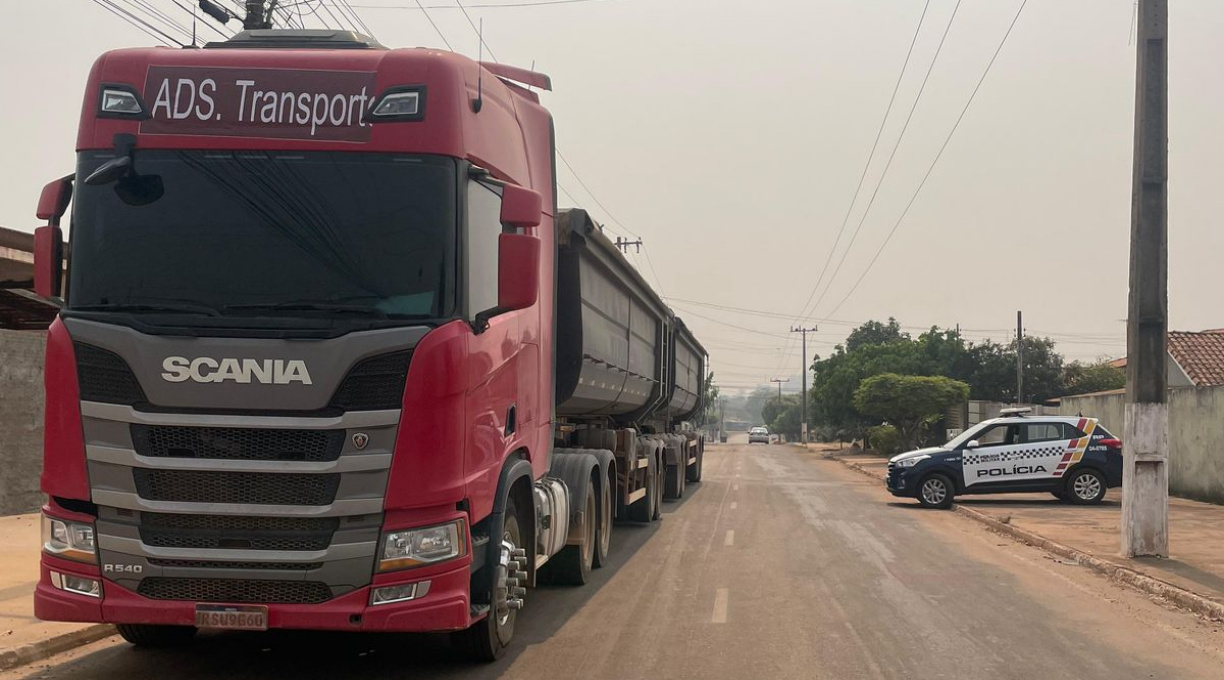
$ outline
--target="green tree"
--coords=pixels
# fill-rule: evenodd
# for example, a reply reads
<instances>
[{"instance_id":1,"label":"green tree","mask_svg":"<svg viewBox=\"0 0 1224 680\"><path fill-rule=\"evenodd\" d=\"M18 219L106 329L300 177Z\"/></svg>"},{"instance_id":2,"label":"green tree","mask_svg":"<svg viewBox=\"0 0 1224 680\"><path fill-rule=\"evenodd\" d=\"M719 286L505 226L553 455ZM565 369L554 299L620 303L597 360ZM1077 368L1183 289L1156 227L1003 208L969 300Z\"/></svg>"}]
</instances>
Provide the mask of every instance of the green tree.
<instances>
[{"instance_id":1,"label":"green tree","mask_svg":"<svg viewBox=\"0 0 1224 680\"><path fill-rule=\"evenodd\" d=\"M1064 390L1062 395L1073 395L1120 389L1125 387L1126 378L1125 373L1122 369L1112 366L1108 360L1101 360L1093 363L1073 362L1065 366L1063 374Z\"/></svg>"},{"instance_id":2,"label":"green tree","mask_svg":"<svg viewBox=\"0 0 1224 680\"><path fill-rule=\"evenodd\" d=\"M942 419L950 407L967 399L969 394L969 386L963 382L941 376L919 376L885 373L864 379L854 395L853 402L857 410L864 415L884 420L897 428L906 447L913 448L927 429Z\"/></svg>"},{"instance_id":3,"label":"green tree","mask_svg":"<svg viewBox=\"0 0 1224 680\"><path fill-rule=\"evenodd\" d=\"M901 341L906 341L910 339L909 335L903 332L895 318L889 317L887 324L872 320L853 330L848 336L845 343L846 351L853 352L862 347L872 345L881 345Z\"/></svg>"},{"instance_id":4,"label":"green tree","mask_svg":"<svg viewBox=\"0 0 1224 680\"><path fill-rule=\"evenodd\" d=\"M784 409L793 404L798 405L798 395L783 395L780 400L775 394L762 408L761 413L762 422L768 425L773 422Z\"/></svg>"},{"instance_id":5,"label":"green tree","mask_svg":"<svg viewBox=\"0 0 1224 680\"><path fill-rule=\"evenodd\" d=\"M701 421L698 425L702 426L708 423L713 423L717 424L719 419L719 403L720 389L716 382L714 373L712 371L708 373L705 383L703 399L704 409Z\"/></svg>"},{"instance_id":6,"label":"green tree","mask_svg":"<svg viewBox=\"0 0 1224 680\"><path fill-rule=\"evenodd\" d=\"M788 401L778 412L770 422L769 426L772 433L783 435L792 441L797 441L802 437L800 432L801 410L797 398Z\"/></svg>"}]
</instances>

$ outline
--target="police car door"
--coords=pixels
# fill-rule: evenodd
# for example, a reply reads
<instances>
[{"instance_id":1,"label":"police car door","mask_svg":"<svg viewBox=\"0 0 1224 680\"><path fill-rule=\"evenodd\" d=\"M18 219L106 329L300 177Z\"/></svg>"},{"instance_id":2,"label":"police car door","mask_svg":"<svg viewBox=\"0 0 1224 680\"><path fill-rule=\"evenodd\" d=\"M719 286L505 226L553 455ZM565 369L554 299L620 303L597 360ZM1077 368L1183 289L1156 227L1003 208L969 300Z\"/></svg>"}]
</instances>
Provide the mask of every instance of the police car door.
<instances>
[{"instance_id":1,"label":"police car door","mask_svg":"<svg viewBox=\"0 0 1224 680\"><path fill-rule=\"evenodd\" d=\"M1053 478L1058 464L1066 450L1067 444L1061 423L1034 421L997 426L978 438L979 446L975 449L967 449L962 456L965 487L984 484L1003 486ZM997 428L1007 428L1002 436L994 433Z\"/></svg>"}]
</instances>

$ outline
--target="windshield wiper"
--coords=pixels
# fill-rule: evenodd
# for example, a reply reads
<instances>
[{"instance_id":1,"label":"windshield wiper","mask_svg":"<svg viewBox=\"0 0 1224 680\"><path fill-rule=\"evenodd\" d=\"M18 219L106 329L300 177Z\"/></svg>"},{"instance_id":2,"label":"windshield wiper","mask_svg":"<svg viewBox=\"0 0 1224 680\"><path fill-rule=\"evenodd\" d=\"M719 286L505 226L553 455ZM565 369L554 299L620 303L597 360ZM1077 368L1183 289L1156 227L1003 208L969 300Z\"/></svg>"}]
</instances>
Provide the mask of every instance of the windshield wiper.
<instances>
[{"instance_id":1,"label":"windshield wiper","mask_svg":"<svg viewBox=\"0 0 1224 680\"><path fill-rule=\"evenodd\" d=\"M101 303L71 306L68 311L103 311L180 313L213 316L220 316L219 312L214 308L202 305L182 303L129 303L117 302L115 303Z\"/></svg>"},{"instance_id":2,"label":"windshield wiper","mask_svg":"<svg viewBox=\"0 0 1224 680\"><path fill-rule=\"evenodd\" d=\"M284 311L315 311L354 314L376 317L382 319L389 318L386 312L376 308L367 306L325 302L299 301L290 301L278 303L249 303L225 305L224 310L261 310Z\"/></svg>"}]
</instances>

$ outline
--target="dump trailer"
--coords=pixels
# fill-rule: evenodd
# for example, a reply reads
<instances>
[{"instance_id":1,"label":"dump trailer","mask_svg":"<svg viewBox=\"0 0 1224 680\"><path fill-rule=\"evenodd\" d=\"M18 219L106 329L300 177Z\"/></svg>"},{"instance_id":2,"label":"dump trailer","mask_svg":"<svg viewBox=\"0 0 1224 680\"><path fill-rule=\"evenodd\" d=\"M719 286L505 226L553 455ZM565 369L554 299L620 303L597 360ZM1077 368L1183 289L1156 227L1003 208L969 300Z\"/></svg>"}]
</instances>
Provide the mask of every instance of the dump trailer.
<instances>
[{"instance_id":1,"label":"dump trailer","mask_svg":"<svg viewBox=\"0 0 1224 680\"><path fill-rule=\"evenodd\" d=\"M46 185L37 209L36 289L64 305L46 340L43 547L34 611L44 620L115 623L127 641L148 646L183 644L199 629L449 632L478 659L495 660L511 642L518 612L539 582L580 584L607 559L615 521L659 520L661 503L700 479L704 440L691 423L702 413L706 355L700 344L583 210L557 210L553 120L538 98L552 83L542 74L431 49L387 49L365 35L340 31L252 30L202 49L131 49L108 52L95 63L84 94L75 171ZM71 267L66 267L63 217L71 217Z\"/></svg>"}]
</instances>

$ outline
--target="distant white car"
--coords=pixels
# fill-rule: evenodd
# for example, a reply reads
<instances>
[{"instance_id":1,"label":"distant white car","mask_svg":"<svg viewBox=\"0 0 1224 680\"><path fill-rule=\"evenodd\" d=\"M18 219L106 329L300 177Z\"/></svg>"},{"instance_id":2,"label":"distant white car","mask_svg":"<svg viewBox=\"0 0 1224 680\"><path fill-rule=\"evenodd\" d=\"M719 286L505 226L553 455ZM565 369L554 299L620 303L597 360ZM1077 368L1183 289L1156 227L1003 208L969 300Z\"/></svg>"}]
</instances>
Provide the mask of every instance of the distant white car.
<instances>
[{"instance_id":1,"label":"distant white car","mask_svg":"<svg viewBox=\"0 0 1224 680\"><path fill-rule=\"evenodd\" d=\"M749 433L749 443L759 443L770 444L770 435L768 429L764 427L752 427Z\"/></svg>"}]
</instances>

